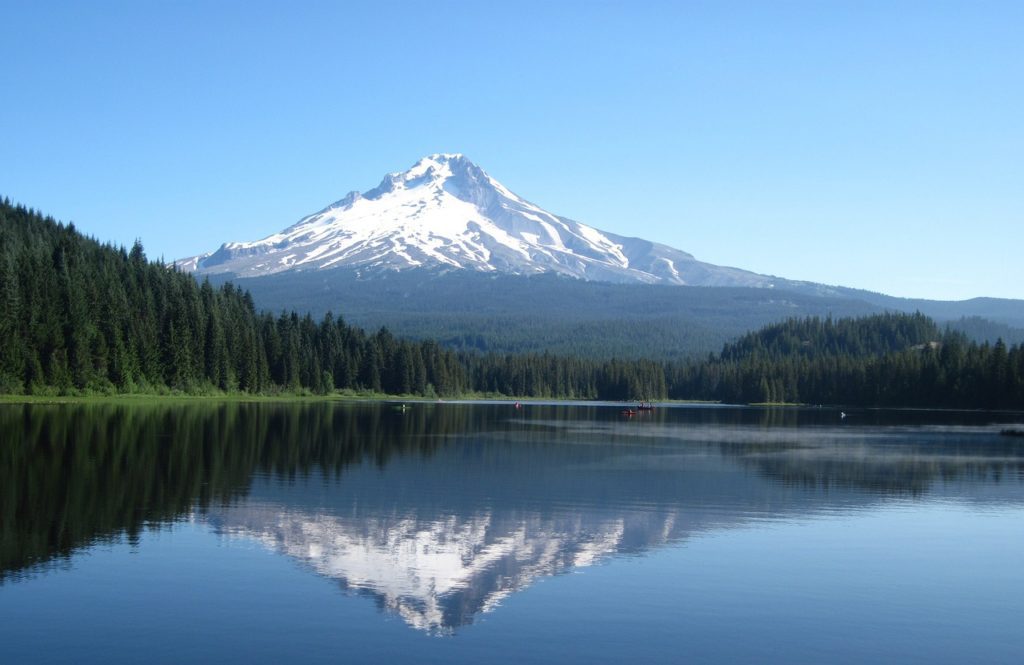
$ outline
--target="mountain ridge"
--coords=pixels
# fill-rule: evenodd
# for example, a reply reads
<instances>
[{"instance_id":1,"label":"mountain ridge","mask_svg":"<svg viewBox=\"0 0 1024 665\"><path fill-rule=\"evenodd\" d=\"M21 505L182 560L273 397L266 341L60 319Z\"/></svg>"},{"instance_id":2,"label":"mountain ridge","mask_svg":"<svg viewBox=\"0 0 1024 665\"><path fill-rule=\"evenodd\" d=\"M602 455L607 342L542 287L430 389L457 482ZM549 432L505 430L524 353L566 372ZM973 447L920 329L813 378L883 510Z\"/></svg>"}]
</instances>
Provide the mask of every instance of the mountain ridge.
<instances>
[{"instance_id":1,"label":"mountain ridge","mask_svg":"<svg viewBox=\"0 0 1024 665\"><path fill-rule=\"evenodd\" d=\"M365 273L421 268L448 269L526 275L551 272L591 281L715 286L792 287L802 283L699 261L687 252L641 238L621 236L549 212L512 192L461 153L436 153L423 158L406 171L386 174L378 186L364 192L351 191L344 197L275 234L256 241L223 243L217 250L173 262L179 269L200 274L230 274L242 278L257 277L295 270L357 269Z\"/></svg>"},{"instance_id":2,"label":"mountain ridge","mask_svg":"<svg viewBox=\"0 0 1024 665\"><path fill-rule=\"evenodd\" d=\"M331 311L370 329L382 326L416 339L436 338L455 348L509 352L553 351L598 356L679 358L709 353L742 333L795 316L856 316L887 311L923 312L945 323L968 317L982 317L997 325L970 323L977 337L1016 336L1024 326L1024 301L984 298L953 302L894 297L865 290L787 279L701 262L688 253L648 240L617 235L553 214L514 193L461 153L436 153L418 160L410 169L386 174L375 187L361 192L355 190L279 232L257 241L226 243L214 251L175 262L177 268L221 281L235 281L251 292L259 306L274 310L298 307L318 315ZM708 288L706 293L686 290Z\"/></svg>"}]
</instances>

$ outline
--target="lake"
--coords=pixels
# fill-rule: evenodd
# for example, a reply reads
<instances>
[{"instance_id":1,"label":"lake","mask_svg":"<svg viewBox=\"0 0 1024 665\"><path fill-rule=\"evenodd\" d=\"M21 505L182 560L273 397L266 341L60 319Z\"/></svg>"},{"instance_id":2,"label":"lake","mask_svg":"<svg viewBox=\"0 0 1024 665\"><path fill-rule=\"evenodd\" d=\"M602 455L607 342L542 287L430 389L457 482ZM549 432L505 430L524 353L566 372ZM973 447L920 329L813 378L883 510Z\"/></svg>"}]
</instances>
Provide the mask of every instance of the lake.
<instances>
[{"instance_id":1,"label":"lake","mask_svg":"<svg viewBox=\"0 0 1024 665\"><path fill-rule=\"evenodd\" d=\"M624 418L615 404L410 403L405 409L395 404L297 402L142 405L3 405L0 413L0 663L360 662L492 663L825 663L1020 663L1024 645L1024 439L999 434L1021 414L873 411L670 406Z\"/></svg>"}]
</instances>

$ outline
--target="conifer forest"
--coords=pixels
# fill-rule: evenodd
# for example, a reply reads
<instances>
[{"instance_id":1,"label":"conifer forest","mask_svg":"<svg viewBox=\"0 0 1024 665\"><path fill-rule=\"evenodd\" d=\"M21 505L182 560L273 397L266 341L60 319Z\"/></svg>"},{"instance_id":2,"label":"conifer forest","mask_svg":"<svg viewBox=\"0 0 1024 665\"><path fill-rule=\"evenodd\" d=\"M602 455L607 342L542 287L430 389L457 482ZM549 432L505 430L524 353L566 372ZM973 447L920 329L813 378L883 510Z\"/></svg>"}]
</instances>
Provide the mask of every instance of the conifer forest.
<instances>
[{"instance_id":1,"label":"conifer forest","mask_svg":"<svg viewBox=\"0 0 1024 665\"><path fill-rule=\"evenodd\" d=\"M139 240L129 249L99 242L40 213L5 199L0 207L0 393L54 395L139 393L254 394L364 392L427 397L475 395L615 400L707 400L734 403L796 403L874 406L1015 409L1024 408L1024 351L1019 344L978 343L919 314L883 314L849 319L803 318L773 324L725 345L721 352L696 360L657 361L632 358L584 357L564 353L496 354L454 350L435 342L400 339L384 328L371 333L346 323L343 311L316 320L306 313L259 311L249 293L228 283L217 287L147 258Z\"/></svg>"}]
</instances>

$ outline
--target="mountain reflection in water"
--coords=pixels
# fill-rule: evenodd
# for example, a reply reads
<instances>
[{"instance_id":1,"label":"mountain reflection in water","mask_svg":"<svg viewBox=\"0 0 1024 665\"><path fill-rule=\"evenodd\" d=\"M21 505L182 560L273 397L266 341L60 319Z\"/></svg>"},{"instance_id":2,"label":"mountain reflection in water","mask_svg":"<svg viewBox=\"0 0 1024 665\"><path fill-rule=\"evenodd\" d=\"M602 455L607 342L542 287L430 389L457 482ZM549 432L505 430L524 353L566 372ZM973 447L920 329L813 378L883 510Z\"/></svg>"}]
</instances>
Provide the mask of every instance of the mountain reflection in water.
<instances>
[{"instance_id":1,"label":"mountain reflection in water","mask_svg":"<svg viewBox=\"0 0 1024 665\"><path fill-rule=\"evenodd\" d=\"M155 406L8 406L0 409L0 475L4 496L0 525L0 578L40 574L88 547L183 519L202 520L226 538L250 538L356 593L367 595L417 629L447 634L539 578L588 566L611 555L641 553L706 531L738 527L755 520L788 519L864 509L885 501L937 497L961 502L1024 504L1024 441L998 435L1000 427L979 416L942 426L943 415L865 415L858 424L841 424L828 411L661 408L648 418L623 421L614 407L529 405L521 412L504 405L415 404L403 412L378 404L277 403Z\"/></svg>"}]
</instances>

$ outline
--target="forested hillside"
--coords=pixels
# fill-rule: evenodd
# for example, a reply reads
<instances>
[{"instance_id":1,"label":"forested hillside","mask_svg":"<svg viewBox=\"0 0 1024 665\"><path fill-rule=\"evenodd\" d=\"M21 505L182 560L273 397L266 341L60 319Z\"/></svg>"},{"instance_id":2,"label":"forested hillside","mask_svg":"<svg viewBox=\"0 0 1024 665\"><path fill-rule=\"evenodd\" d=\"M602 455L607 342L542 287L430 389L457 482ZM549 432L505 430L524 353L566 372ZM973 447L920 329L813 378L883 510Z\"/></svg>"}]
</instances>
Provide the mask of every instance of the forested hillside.
<instances>
[{"instance_id":1,"label":"forested hillside","mask_svg":"<svg viewBox=\"0 0 1024 665\"><path fill-rule=\"evenodd\" d=\"M129 251L98 242L33 211L5 200L0 206L0 393L151 392L172 389L190 392L221 391L261 392L304 389L320 392L356 387L379 391L453 394L466 390L465 373L452 353L433 343L400 341L385 330L371 336L329 315L318 321L294 313L277 316L257 312L249 295L229 284L217 288L147 259L139 242Z\"/></svg>"},{"instance_id":2,"label":"forested hillside","mask_svg":"<svg viewBox=\"0 0 1024 665\"><path fill-rule=\"evenodd\" d=\"M879 406L1024 409L1024 349L1018 345L1009 347L1000 339L994 344L970 342L961 331L941 331L934 321L920 314L887 314L855 319L794 319L747 335L724 348L720 355L670 370L670 395L677 397L697 397L732 402L795 402Z\"/></svg>"},{"instance_id":3,"label":"forested hillside","mask_svg":"<svg viewBox=\"0 0 1024 665\"><path fill-rule=\"evenodd\" d=\"M701 357L721 349L724 343L756 328L792 317L819 316L861 316L883 311L882 307L846 297L757 288L627 284L587 281L550 274L527 276L458 271L407 270L364 277L355 271L339 269L322 271L298 271L236 281L252 294L257 306L275 311L294 307L317 316L329 310L343 311L348 322L374 330L383 325L402 337L437 340L445 346L459 350L501 354L546 353L604 359L642 358L669 361Z\"/></svg>"},{"instance_id":4,"label":"forested hillside","mask_svg":"<svg viewBox=\"0 0 1024 665\"><path fill-rule=\"evenodd\" d=\"M497 354L546 353L605 359L641 358L668 361L702 358L749 331L792 318L852 318L887 312L921 313L965 332L973 341L994 343L1000 337L1008 343L1024 342L1024 310L1024 302L984 298L958 302L901 299L853 289L807 284L798 289L784 279L778 288L620 284L582 280L545 273L532 276L419 269L364 275L352 269L285 272L265 277L241 279L234 282L251 292L257 307L276 311L294 308L317 317L330 310L343 312L349 323L373 330L385 325L397 336L413 339L432 339L451 349Z\"/></svg>"},{"instance_id":5,"label":"forested hillside","mask_svg":"<svg viewBox=\"0 0 1024 665\"><path fill-rule=\"evenodd\" d=\"M1000 339L1009 344L1024 344L1024 328L1011 326L978 316L966 316L957 320L948 322L946 327L964 333L969 339L981 342L986 341L993 343Z\"/></svg>"},{"instance_id":6,"label":"forested hillside","mask_svg":"<svg viewBox=\"0 0 1024 665\"><path fill-rule=\"evenodd\" d=\"M856 318L804 317L769 326L724 346L721 352L700 360L598 359L551 353L487 354L446 349L436 342L402 340L384 328L371 335L328 313L316 321L308 314L258 312L249 294L227 283L217 287L147 259L139 242L131 250L105 245L51 219L5 200L0 208L0 393L64 394L180 391L194 393L231 392L266 393L309 391L323 393L347 389L428 396L479 393L524 397L630 400L693 399L733 402L795 402L874 406L910 406L1024 409L1024 352L1019 345L976 343L920 314L885 314Z\"/></svg>"}]
</instances>

